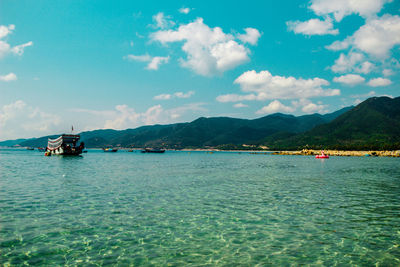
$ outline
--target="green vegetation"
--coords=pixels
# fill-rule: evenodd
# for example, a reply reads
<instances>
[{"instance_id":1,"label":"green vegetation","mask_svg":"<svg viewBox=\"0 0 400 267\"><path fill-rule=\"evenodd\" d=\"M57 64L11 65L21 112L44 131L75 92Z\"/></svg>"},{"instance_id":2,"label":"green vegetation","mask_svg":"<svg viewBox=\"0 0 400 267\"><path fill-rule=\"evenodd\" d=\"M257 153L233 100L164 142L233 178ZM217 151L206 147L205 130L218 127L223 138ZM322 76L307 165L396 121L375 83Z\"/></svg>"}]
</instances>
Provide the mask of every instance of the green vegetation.
<instances>
[{"instance_id":1,"label":"green vegetation","mask_svg":"<svg viewBox=\"0 0 400 267\"><path fill-rule=\"evenodd\" d=\"M290 150L296 150L304 148L324 149L359 150L395 150L400 149L400 97L392 99L388 97L374 97L365 101L354 108L338 117L329 123L320 125L304 133L284 138L265 139L263 143L274 149L281 150L285 149Z\"/></svg>"},{"instance_id":2,"label":"green vegetation","mask_svg":"<svg viewBox=\"0 0 400 267\"><path fill-rule=\"evenodd\" d=\"M230 118L226 117L200 118L189 123L182 123L167 125L159 125L147 126L119 131L115 130L98 130L81 133L81 138L88 148L98 148L107 146L122 147L161 147L171 149L196 148L215 148L227 150L255 150L268 148L272 150L300 150L304 148L317 149L364 150L395 150L400 149L400 97L395 98L383 97L373 97L354 107L348 107L326 115L315 114L296 117L279 113L252 120ZM18 144L22 146L42 147L47 145L47 136L41 138L17 141L5 141L9 144ZM53 139L57 135L48 137ZM6 142L0 142L1 146Z\"/></svg>"}]
</instances>

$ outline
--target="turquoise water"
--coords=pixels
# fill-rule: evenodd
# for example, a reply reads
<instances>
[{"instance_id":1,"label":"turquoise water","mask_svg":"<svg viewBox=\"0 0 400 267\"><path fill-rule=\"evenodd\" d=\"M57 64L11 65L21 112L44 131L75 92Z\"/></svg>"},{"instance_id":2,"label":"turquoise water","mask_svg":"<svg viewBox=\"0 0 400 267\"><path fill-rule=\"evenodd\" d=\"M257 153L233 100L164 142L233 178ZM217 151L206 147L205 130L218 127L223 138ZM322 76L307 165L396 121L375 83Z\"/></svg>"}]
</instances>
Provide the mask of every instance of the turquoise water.
<instances>
[{"instance_id":1,"label":"turquoise water","mask_svg":"<svg viewBox=\"0 0 400 267\"><path fill-rule=\"evenodd\" d=\"M256 155L245 153L167 152L163 154L147 154L123 152L109 153L90 151L82 157L44 157L42 152L4 149L0 151L0 263L4 265L86 265L183 266L194 265L217 266L291 265L359 265L400 266L400 158L334 157L327 160L320 160L305 156Z\"/></svg>"}]
</instances>

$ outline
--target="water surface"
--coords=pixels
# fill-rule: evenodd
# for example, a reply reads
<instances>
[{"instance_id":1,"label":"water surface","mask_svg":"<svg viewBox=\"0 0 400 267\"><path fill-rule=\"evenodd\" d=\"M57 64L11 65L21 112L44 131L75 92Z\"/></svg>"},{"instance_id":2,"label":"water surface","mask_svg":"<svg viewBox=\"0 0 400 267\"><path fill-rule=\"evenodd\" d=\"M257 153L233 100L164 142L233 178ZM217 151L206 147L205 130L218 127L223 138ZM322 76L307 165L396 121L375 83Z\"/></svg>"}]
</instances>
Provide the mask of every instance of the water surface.
<instances>
[{"instance_id":1,"label":"water surface","mask_svg":"<svg viewBox=\"0 0 400 267\"><path fill-rule=\"evenodd\" d=\"M306 156L286 156L240 153L171 152L163 154L147 154L123 152L107 153L92 150L80 157L44 157L42 152L4 149L0 151L0 264L21 265L158 265L186 266L191 265L241 265L245 266L264 265L369 265L398 266L400 262L400 164L399 158L349 157L333 157L327 160L320 160Z\"/></svg>"}]
</instances>

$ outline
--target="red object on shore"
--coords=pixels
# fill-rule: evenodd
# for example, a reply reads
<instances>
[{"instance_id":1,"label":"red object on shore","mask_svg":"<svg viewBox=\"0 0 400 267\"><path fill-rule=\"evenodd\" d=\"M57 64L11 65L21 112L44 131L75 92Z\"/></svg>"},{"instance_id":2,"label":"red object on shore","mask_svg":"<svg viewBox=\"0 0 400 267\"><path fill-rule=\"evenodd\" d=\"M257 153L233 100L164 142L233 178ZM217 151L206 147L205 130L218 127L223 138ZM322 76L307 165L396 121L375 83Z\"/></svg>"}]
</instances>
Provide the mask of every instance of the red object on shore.
<instances>
[{"instance_id":1,"label":"red object on shore","mask_svg":"<svg viewBox=\"0 0 400 267\"><path fill-rule=\"evenodd\" d=\"M329 155L325 155L323 151L322 150L321 155L316 155L315 159L316 158L329 158Z\"/></svg>"}]
</instances>

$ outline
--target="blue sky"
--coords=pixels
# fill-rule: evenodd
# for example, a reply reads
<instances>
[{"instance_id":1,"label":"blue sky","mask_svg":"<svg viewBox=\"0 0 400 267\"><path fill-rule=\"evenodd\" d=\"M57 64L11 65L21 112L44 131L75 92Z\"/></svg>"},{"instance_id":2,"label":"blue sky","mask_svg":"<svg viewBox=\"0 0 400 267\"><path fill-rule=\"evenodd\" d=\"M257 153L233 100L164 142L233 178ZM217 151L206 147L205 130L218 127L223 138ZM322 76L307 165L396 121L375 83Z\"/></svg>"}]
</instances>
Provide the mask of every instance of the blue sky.
<instances>
[{"instance_id":1,"label":"blue sky","mask_svg":"<svg viewBox=\"0 0 400 267\"><path fill-rule=\"evenodd\" d=\"M382 95L399 96L400 68L400 5L399 1L375 0L245 1L47 1L27 1L1 0L0 5L0 140L34 137L70 131L72 124L77 132L104 128L123 129L152 124L164 124L190 121L199 117L228 116L242 118L255 118L278 112L296 115L331 112L343 107L356 104L369 97Z\"/></svg>"}]
</instances>

